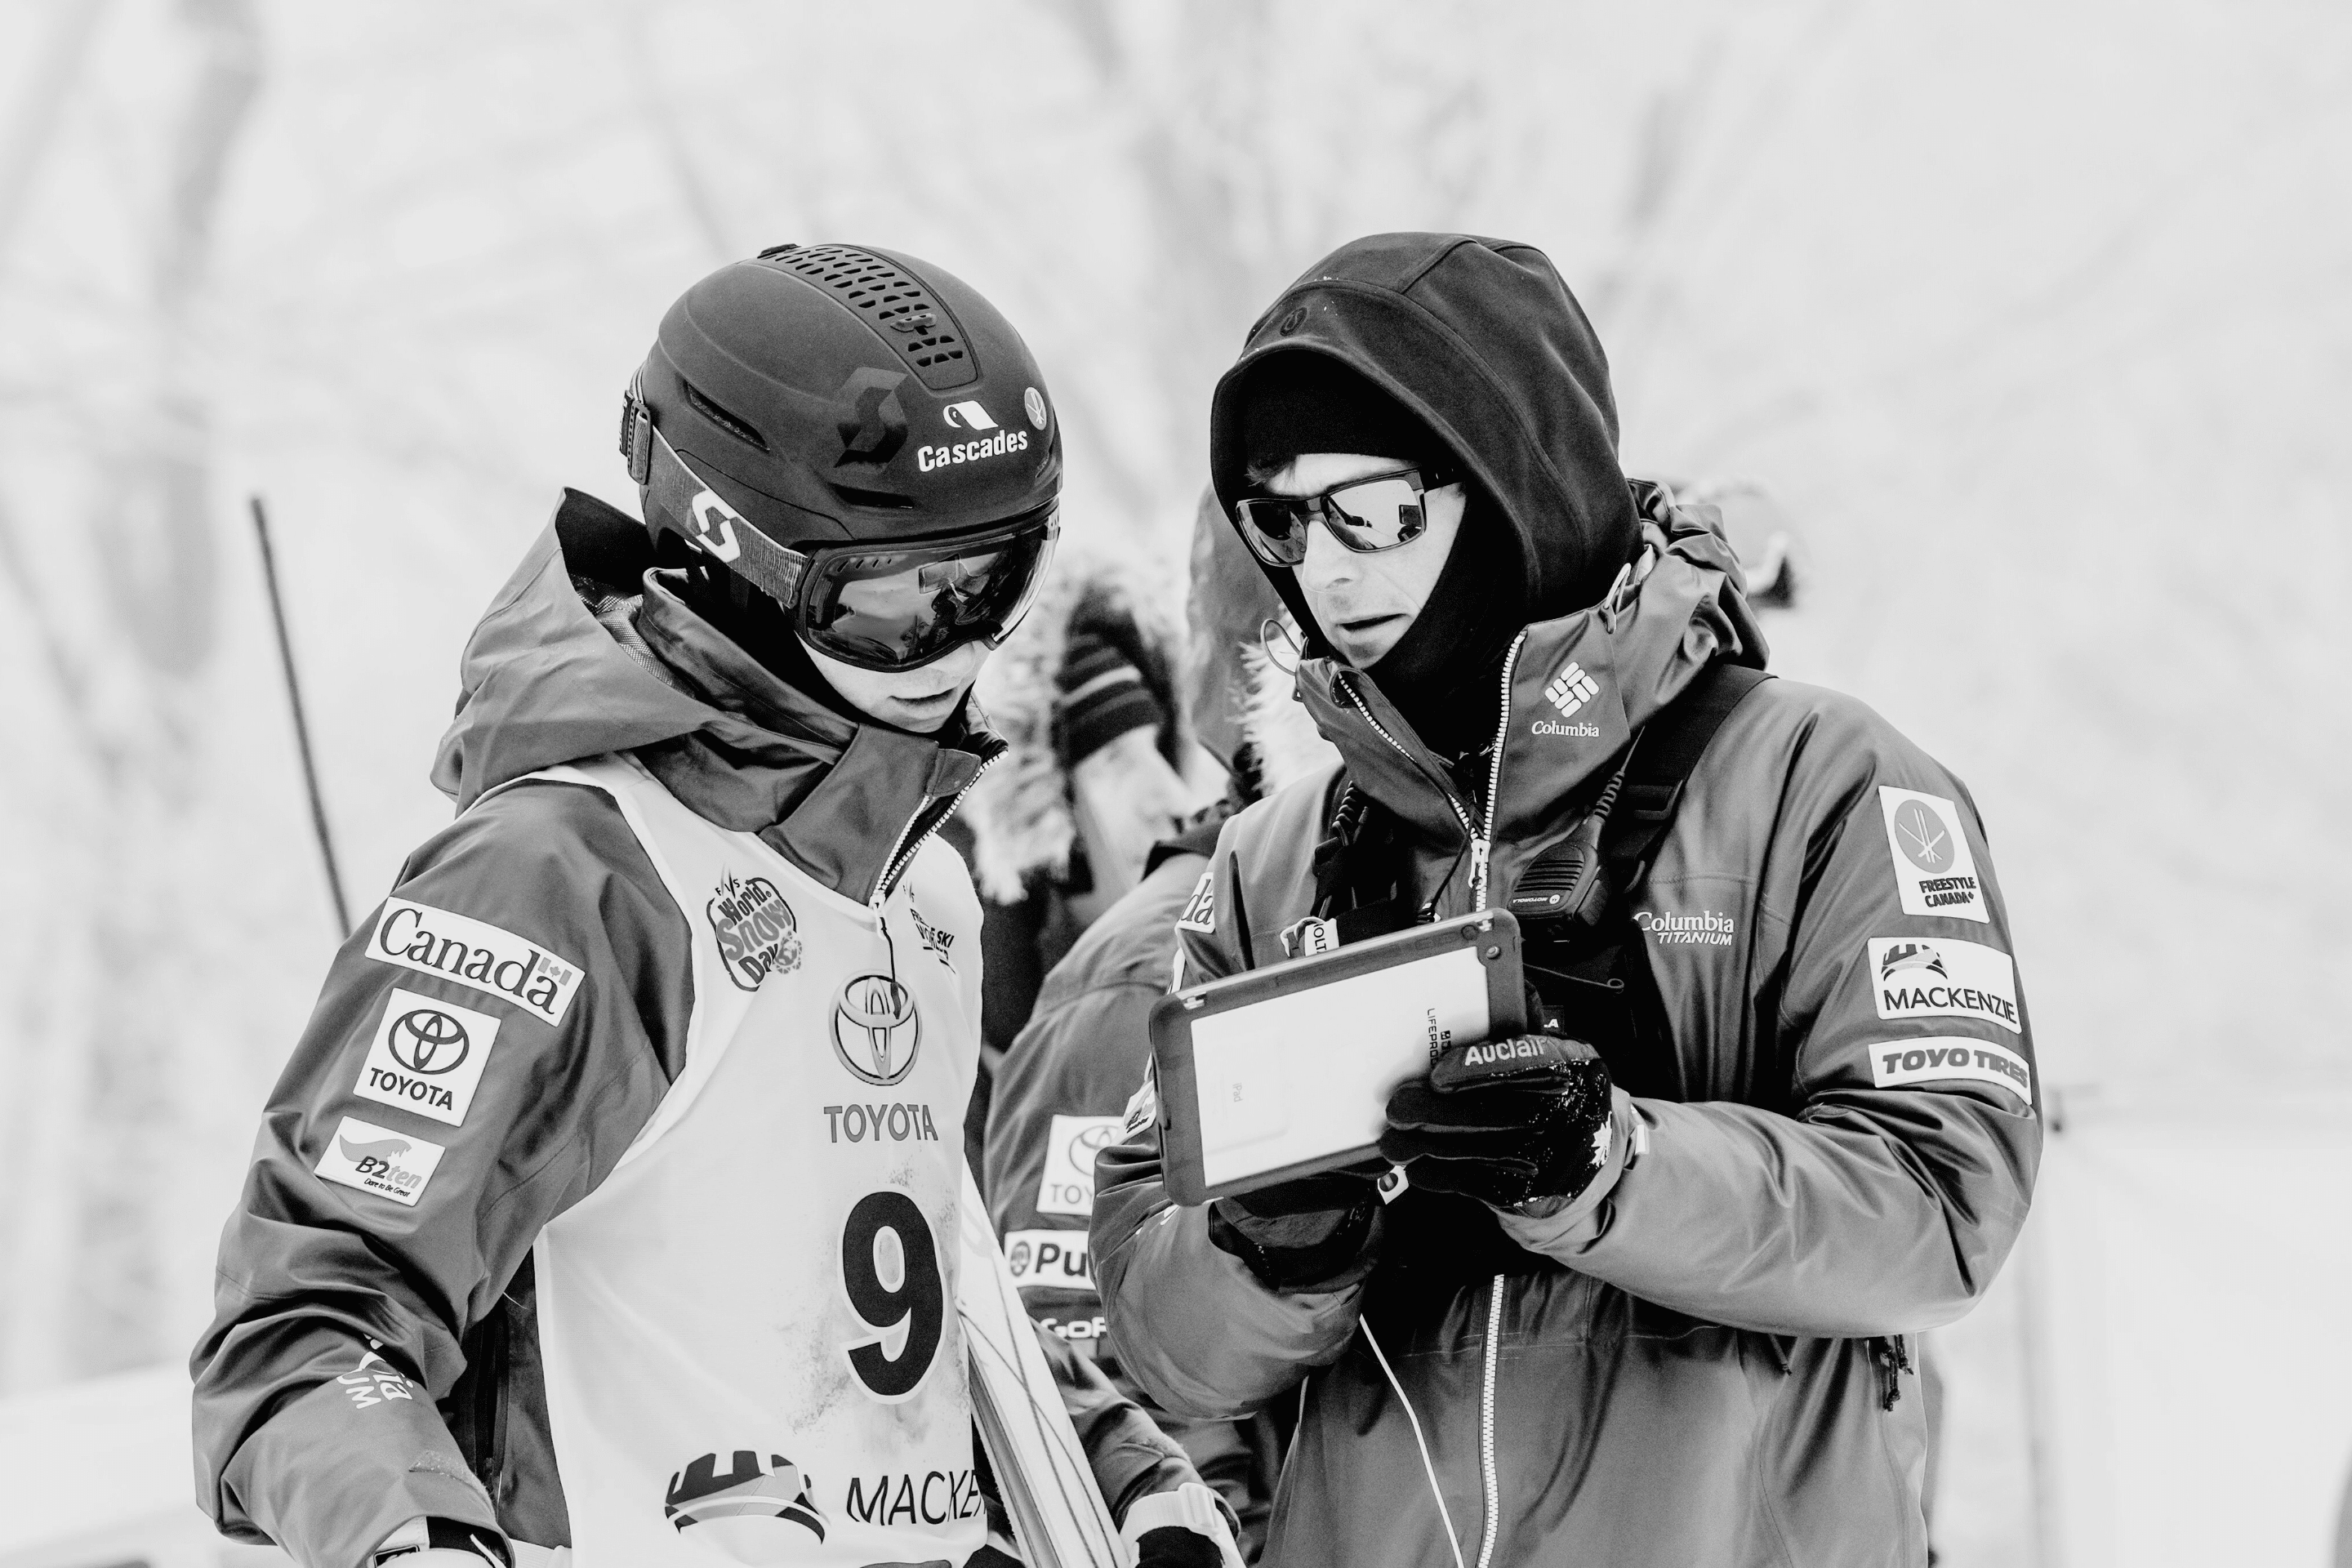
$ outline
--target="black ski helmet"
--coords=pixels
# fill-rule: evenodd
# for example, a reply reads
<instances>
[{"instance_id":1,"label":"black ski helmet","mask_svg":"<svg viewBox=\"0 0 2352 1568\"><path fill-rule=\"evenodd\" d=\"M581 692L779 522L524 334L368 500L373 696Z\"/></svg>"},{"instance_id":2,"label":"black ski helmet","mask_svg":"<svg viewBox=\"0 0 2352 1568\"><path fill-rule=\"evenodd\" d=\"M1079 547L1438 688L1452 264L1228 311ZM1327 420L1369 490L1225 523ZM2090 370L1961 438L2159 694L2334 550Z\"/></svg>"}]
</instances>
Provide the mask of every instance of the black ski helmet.
<instances>
[{"instance_id":1,"label":"black ski helmet","mask_svg":"<svg viewBox=\"0 0 2352 1568\"><path fill-rule=\"evenodd\" d=\"M672 534L793 613L803 635L836 656L878 669L920 663L977 636L999 642L1020 616L1050 555L1062 465L1058 425L1035 360L1011 324L981 295L943 269L905 255L845 245L782 246L722 268L695 284L671 306L625 401L620 441L657 547ZM920 565L922 591L940 601L919 630L838 639L827 632L859 617L835 602L845 582L896 580Z\"/></svg>"}]
</instances>

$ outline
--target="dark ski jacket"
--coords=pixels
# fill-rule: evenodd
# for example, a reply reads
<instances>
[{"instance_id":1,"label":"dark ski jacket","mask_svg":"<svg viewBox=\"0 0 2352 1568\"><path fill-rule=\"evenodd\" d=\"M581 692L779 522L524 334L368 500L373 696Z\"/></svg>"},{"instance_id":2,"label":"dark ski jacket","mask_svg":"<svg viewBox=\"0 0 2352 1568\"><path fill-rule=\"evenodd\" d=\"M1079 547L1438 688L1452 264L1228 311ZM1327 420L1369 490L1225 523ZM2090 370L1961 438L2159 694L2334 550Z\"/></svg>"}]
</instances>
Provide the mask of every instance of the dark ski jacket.
<instances>
[{"instance_id":1,"label":"dark ski jacket","mask_svg":"<svg viewBox=\"0 0 2352 1568\"><path fill-rule=\"evenodd\" d=\"M1926 1436L1906 1337L1962 1315L1990 1285L2025 1219L2042 1139L2032 1043L1984 830L1962 784L1863 704L1822 689L1768 679L1733 710L1697 764L1644 879L1613 915L1614 970L1535 979L1568 1032L1598 1044L1619 1086L1611 1163L1576 1202L1544 1218L1410 1190L1380 1215L1363 1258L1323 1285L1276 1290L1211 1240L1210 1210L1172 1205L1147 1123L1098 1157L1090 1260L1125 1371L1164 1408L1209 1419L1295 1400L1301 1422L1277 1491L1268 1556L1290 1568L1454 1560L1483 1562L1822 1565L1924 1563L1920 1491ZM1342 771L1393 823L1405 894L1427 919L1506 905L1530 864L1569 836L1631 736L1719 658L1760 665L1764 654L1727 549L1692 518L1645 528L1644 574L1602 604L1528 625L1496 684L1492 755L1459 771L1431 752L1373 681L1323 657L1301 663L1298 693L1345 763L1230 820L1183 941L1188 983L1281 960L1281 933L1316 906L1316 857ZM1482 469L1531 561L1561 548L1568 497L1618 479L1544 431L1615 429L1598 359L1532 367L1525 328L1485 297L1493 247L1452 238L1469 257L1341 252L1260 323L1360 365L1400 341L1381 374L1449 430L1508 451Z\"/></svg>"},{"instance_id":2,"label":"dark ski jacket","mask_svg":"<svg viewBox=\"0 0 2352 1568\"><path fill-rule=\"evenodd\" d=\"M541 1228L608 1176L683 1066L691 999L690 930L620 811L602 791L542 781L483 795L555 763L629 751L690 809L726 828L751 832L848 899L866 900L898 847L940 822L999 744L971 708L954 744L849 721L775 679L688 611L654 574L643 525L571 490L468 641L462 667L463 699L432 773L462 814L408 858L393 895L494 925L581 963L580 989L557 1027L511 1031L478 1086L467 1122L413 1208L362 1202L312 1173L341 1116L399 1117L351 1093L388 989L419 977L365 957L381 909L339 951L311 1018L267 1106L242 1197L221 1238L215 1319L193 1354L195 1489L201 1507L235 1539L275 1542L310 1568L353 1568L404 1519L436 1515L547 1548L571 1539L539 1373L530 1249ZM1048 1338L1069 1406L1112 1509L1195 1478L1180 1454L1092 1368Z\"/></svg>"}]
</instances>

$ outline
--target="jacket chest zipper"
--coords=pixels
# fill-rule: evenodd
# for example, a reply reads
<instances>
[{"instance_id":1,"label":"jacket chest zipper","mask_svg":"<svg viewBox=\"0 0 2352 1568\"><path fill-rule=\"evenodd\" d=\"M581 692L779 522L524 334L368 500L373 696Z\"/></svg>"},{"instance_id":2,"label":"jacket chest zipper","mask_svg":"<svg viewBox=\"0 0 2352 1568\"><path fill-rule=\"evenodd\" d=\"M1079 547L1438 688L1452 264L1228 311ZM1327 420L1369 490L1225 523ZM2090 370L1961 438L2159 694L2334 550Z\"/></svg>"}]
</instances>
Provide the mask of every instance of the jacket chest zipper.
<instances>
[{"instance_id":1,"label":"jacket chest zipper","mask_svg":"<svg viewBox=\"0 0 2352 1568\"><path fill-rule=\"evenodd\" d=\"M1511 683L1516 659L1527 636L1524 630L1513 640L1504 661L1500 685L1500 712L1493 750L1483 823L1475 822L1467 807L1413 756L1370 712L1351 679L1343 679L1347 698L1374 733L1438 787L1438 791L1456 818L1467 842L1471 866L1472 908L1475 910L1486 909L1491 849L1497 813L1499 778L1510 713Z\"/></svg>"},{"instance_id":2,"label":"jacket chest zipper","mask_svg":"<svg viewBox=\"0 0 2352 1568\"><path fill-rule=\"evenodd\" d=\"M886 862L886 869L867 901L870 908L878 914L895 885L927 842L952 815L962 800L1004 752L1001 752L982 762L967 784L957 792L945 809L938 812L928 827L910 843L907 842L926 812L920 807L901 830Z\"/></svg>"}]
</instances>

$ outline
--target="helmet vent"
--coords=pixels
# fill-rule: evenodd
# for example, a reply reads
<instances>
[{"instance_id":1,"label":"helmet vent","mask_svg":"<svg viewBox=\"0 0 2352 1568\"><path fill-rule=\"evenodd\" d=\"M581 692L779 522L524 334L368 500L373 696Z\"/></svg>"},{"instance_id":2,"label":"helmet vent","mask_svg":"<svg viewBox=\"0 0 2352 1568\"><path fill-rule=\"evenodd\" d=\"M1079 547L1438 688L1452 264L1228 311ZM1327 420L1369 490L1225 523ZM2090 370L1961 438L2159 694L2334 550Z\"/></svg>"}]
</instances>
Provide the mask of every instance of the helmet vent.
<instances>
[{"instance_id":1,"label":"helmet vent","mask_svg":"<svg viewBox=\"0 0 2352 1568\"><path fill-rule=\"evenodd\" d=\"M689 405L709 421L737 439L763 452L770 449L767 442L749 422L712 401L690 383L681 382Z\"/></svg>"},{"instance_id":2,"label":"helmet vent","mask_svg":"<svg viewBox=\"0 0 2352 1568\"><path fill-rule=\"evenodd\" d=\"M960 328L948 310L925 285L890 260L851 247L828 245L786 251L767 259L826 290L873 325L928 388L937 391L962 385L976 378Z\"/></svg>"}]
</instances>

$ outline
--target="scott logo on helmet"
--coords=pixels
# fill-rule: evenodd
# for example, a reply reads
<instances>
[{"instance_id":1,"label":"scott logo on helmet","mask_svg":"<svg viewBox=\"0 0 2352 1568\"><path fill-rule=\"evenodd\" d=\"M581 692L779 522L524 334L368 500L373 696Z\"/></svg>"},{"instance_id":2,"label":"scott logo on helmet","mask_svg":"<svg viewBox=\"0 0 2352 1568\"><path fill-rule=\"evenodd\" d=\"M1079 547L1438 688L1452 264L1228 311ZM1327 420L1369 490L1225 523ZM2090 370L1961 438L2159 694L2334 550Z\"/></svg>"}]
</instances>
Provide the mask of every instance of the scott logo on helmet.
<instances>
[{"instance_id":1,"label":"scott logo on helmet","mask_svg":"<svg viewBox=\"0 0 2352 1568\"><path fill-rule=\"evenodd\" d=\"M741 553L741 544L735 532L735 524L742 520L711 489L699 489L689 504L690 542L721 561L734 562Z\"/></svg>"},{"instance_id":2,"label":"scott logo on helmet","mask_svg":"<svg viewBox=\"0 0 2352 1568\"><path fill-rule=\"evenodd\" d=\"M896 1085L907 1077L919 1055L921 1035L920 1019L911 993L887 975L867 974L850 979L844 986L835 1005L832 1028L839 1061L859 1079L882 1088Z\"/></svg>"}]
</instances>

